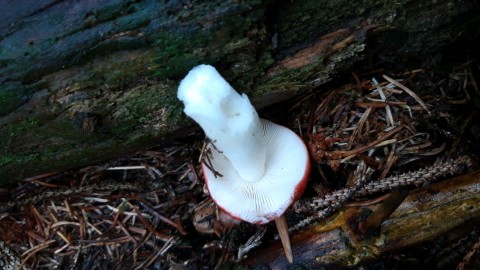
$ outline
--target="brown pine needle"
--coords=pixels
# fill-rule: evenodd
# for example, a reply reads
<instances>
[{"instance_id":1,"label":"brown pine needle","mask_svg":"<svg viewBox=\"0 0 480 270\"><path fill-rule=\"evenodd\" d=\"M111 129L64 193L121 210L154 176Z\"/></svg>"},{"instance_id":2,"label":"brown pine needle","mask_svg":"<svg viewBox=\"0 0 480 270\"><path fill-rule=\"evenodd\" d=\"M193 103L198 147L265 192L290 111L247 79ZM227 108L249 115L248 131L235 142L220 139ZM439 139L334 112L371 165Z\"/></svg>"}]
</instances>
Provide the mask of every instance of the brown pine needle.
<instances>
[{"instance_id":1,"label":"brown pine needle","mask_svg":"<svg viewBox=\"0 0 480 270\"><path fill-rule=\"evenodd\" d=\"M425 103L422 101L418 95L404 85L397 81L393 79L386 75L382 75L384 79L395 85L403 90L412 97L430 114L430 112L427 107Z\"/></svg>"},{"instance_id":2,"label":"brown pine needle","mask_svg":"<svg viewBox=\"0 0 480 270\"><path fill-rule=\"evenodd\" d=\"M48 248L49 245L55 242L55 240L49 240L39 245L33 247L26 251L22 254L22 257L25 256L21 264L18 268L19 269L23 269L24 266L29 259L34 255L40 251L46 248Z\"/></svg>"},{"instance_id":3,"label":"brown pine needle","mask_svg":"<svg viewBox=\"0 0 480 270\"><path fill-rule=\"evenodd\" d=\"M158 232L142 215L137 206L132 205L132 207L135 211L137 214L137 216L143 225L151 232L161 240L167 242L171 237L171 236Z\"/></svg>"}]
</instances>

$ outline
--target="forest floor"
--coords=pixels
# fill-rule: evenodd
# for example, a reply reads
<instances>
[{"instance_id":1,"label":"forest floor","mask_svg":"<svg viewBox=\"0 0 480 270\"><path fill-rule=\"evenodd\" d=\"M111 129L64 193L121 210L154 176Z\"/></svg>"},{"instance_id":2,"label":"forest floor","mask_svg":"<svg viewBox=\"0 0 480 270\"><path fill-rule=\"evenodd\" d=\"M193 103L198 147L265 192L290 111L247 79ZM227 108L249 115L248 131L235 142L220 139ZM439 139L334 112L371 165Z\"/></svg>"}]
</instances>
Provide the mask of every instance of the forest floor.
<instances>
[{"instance_id":1,"label":"forest floor","mask_svg":"<svg viewBox=\"0 0 480 270\"><path fill-rule=\"evenodd\" d=\"M243 222L231 227L226 220L218 219L216 207L207 194L202 178L200 157L204 141L201 129L184 138L164 143L153 148L132 155L87 167L61 172L51 172L26 179L13 188L0 190L1 203L0 210L0 258L0 265L5 269L144 269L241 269L244 257L262 256L260 251L275 242L275 227L271 224L261 227ZM342 82L337 81L283 103L274 105L259 112L260 116L291 128L304 139L310 151L313 171L302 199L287 211L289 225L296 229L292 235L334 214L348 204L360 199L381 200L382 196L399 187L411 189L479 169L480 155L480 63L475 60L466 60L443 69L418 69L401 71L381 70L354 72ZM428 242L393 251L368 262L356 262L357 269L396 269L433 267L437 269L472 269L480 256L480 235L478 229L470 227L449 241L441 237ZM453 162L453 169L433 179L415 176L415 172L442 162ZM365 181L379 181L406 172L413 172L409 181L399 182L395 180L380 190L368 190ZM335 190L346 190L344 195L330 196ZM261 239L257 242L247 244L248 239ZM314 215L308 222L301 221Z\"/></svg>"}]
</instances>

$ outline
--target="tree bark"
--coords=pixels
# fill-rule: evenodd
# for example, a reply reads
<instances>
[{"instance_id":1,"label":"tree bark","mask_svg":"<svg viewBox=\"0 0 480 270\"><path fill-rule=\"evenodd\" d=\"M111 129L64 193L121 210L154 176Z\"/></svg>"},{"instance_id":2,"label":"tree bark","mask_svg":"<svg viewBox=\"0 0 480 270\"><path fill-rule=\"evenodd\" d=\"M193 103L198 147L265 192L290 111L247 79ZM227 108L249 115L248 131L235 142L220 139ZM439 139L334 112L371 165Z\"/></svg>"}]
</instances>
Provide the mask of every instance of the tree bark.
<instances>
[{"instance_id":1,"label":"tree bark","mask_svg":"<svg viewBox=\"0 0 480 270\"><path fill-rule=\"evenodd\" d=\"M177 84L190 68L200 63L214 64L238 91L248 93L259 108L312 89L327 82L372 51L393 62L407 54L420 57L438 52L464 35L478 37L479 5L476 1L435 1L426 3L419 1L267 1L182 1L124 0L90 1L54 0L32 1L20 0L3 3L2 10L7 10L0 21L0 149L0 185L6 185L35 174L79 166L121 155L152 144L191 125L181 113L181 105L176 99Z\"/></svg>"},{"instance_id":2,"label":"tree bark","mask_svg":"<svg viewBox=\"0 0 480 270\"><path fill-rule=\"evenodd\" d=\"M480 219L480 171L446 180L411 192L394 212L381 225L378 233L371 236L361 234L361 225L365 223L369 216L377 214L381 215L378 205L348 207L326 220L304 231L296 233L291 238L295 264L312 269L321 267L336 268L350 267L366 261L381 257L382 255L424 242L433 240L440 236L463 227L467 232L478 226ZM289 265L282 251L282 244L278 242L249 256L243 263L252 267L268 265L272 269L286 269Z\"/></svg>"}]
</instances>

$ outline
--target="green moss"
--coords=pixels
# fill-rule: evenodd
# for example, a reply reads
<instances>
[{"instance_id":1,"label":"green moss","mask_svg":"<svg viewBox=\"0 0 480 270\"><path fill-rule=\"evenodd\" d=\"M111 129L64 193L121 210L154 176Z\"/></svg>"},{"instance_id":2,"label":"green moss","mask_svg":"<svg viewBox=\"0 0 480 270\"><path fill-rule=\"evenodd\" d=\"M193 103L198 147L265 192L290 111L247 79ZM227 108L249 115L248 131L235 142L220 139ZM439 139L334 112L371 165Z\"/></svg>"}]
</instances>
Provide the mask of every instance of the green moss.
<instances>
[{"instance_id":1,"label":"green moss","mask_svg":"<svg viewBox=\"0 0 480 270\"><path fill-rule=\"evenodd\" d=\"M53 121L49 122L45 125L37 129L36 130L37 134L35 136L42 139L48 141L52 143L44 145L56 145L60 139L71 144L93 143L99 140L102 140L103 137L101 133L85 133L78 127L77 127L72 119L60 117ZM61 145L58 150L62 149Z\"/></svg>"},{"instance_id":2,"label":"green moss","mask_svg":"<svg viewBox=\"0 0 480 270\"><path fill-rule=\"evenodd\" d=\"M178 126L183 123L184 123L185 119L185 115L183 113L183 107L181 103L175 98L174 102L173 100L169 101L170 106L170 110L166 116L167 122L171 124L171 125Z\"/></svg>"},{"instance_id":3,"label":"green moss","mask_svg":"<svg viewBox=\"0 0 480 270\"><path fill-rule=\"evenodd\" d=\"M97 96L94 102L99 103L97 107L103 107L105 102L108 97L109 91L121 91L131 85L139 85L138 79L148 77L153 72L152 52L151 50L137 50L131 51L119 52L113 55L109 55L102 57L98 57L93 61L81 68L78 72L74 70L69 80L71 84L79 91L89 92L91 96ZM64 87L60 81L60 85L49 85L50 91L62 90ZM55 79L52 82L57 83Z\"/></svg>"},{"instance_id":4,"label":"green moss","mask_svg":"<svg viewBox=\"0 0 480 270\"><path fill-rule=\"evenodd\" d=\"M113 117L109 123L107 123L105 128L116 136L126 137L131 137L132 132L139 132L145 134L156 134L163 131L166 127L161 125L167 124L172 128L176 126L180 120L179 114L181 114L180 103L176 97L177 82L171 81L163 84L151 85L146 85L140 86L127 92L123 95L115 100L116 104L116 111L112 113Z\"/></svg>"},{"instance_id":5,"label":"green moss","mask_svg":"<svg viewBox=\"0 0 480 270\"><path fill-rule=\"evenodd\" d=\"M24 155L0 155L0 165L2 168L2 173L7 175L12 174L22 176L30 176L40 172L62 170L72 165L72 161L77 166L81 166L86 165L96 160L108 158L112 154L112 143L107 143L105 144L98 144L94 146L84 147L87 145L77 144L75 148L70 145L68 149L65 146L64 149L57 152L49 152L44 150L37 152ZM17 180L14 178L3 177L0 182L2 186L12 184Z\"/></svg>"},{"instance_id":6,"label":"green moss","mask_svg":"<svg viewBox=\"0 0 480 270\"><path fill-rule=\"evenodd\" d=\"M144 1L135 1L122 8L118 5L110 10L101 10L88 15L78 27L67 33L60 33L59 41L66 36L75 44L78 33L83 29L95 27L100 30L116 23L114 34L137 28L141 32L144 26L155 31L155 37L145 30L145 39L127 35L110 39L103 37L95 47L71 55L66 69L44 76L55 70L43 70L31 78L42 78L48 83L33 86L32 92L48 88L44 101L49 103L45 111L37 111L22 122L11 123L0 131L0 164L4 165L0 170L0 181L14 181L32 174L88 164L100 159L111 158L125 149L131 149L175 129L185 121L181 104L176 97L178 82L193 66L202 63L214 64L231 83L243 92L249 92L255 86L255 81L272 62L270 48L265 49L266 31L262 29L263 9L251 6L263 5L262 1L242 1L228 4L218 3L213 6L207 1L196 3L195 8L181 9L167 19L180 20L178 28L165 27L150 15L142 17L142 13L150 10L141 5L149 5ZM99 116L99 124L93 132L84 133L75 121L78 111ZM34 53L45 50L56 41L52 39L48 42L36 44ZM211 24L212 11L219 21ZM95 36L92 41L99 40ZM14 153L28 153L23 155Z\"/></svg>"},{"instance_id":7,"label":"green moss","mask_svg":"<svg viewBox=\"0 0 480 270\"><path fill-rule=\"evenodd\" d=\"M301 68L291 69L283 69L278 71L272 76L263 78L260 82L256 90L257 95L261 96L270 93L286 91L295 92L303 89L309 87L307 83L314 75L317 80L321 78L320 74L324 72L328 72L328 70L324 69L323 63L323 59L319 58L316 62L307 65Z\"/></svg>"},{"instance_id":8,"label":"green moss","mask_svg":"<svg viewBox=\"0 0 480 270\"><path fill-rule=\"evenodd\" d=\"M8 124L0 131L0 136L6 139L0 141L0 149L2 150L4 161L11 160L5 157L12 157L17 156L7 153L29 153L20 157L30 157L29 159L21 158L14 158L18 161L20 160L31 161L31 156L28 149L36 149L36 153L41 156L48 155L58 151L64 150L65 145L59 144L59 142L68 142L71 144L78 143L93 142L98 139L92 136L88 136L79 131L75 126L71 120L60 117L53 121L49 121L44 125L39 122L40 117L36 118L29 118L19 122L12 122ZM39 144L45 146L40 149L35 146Z\"/></svg>"},{"instance_id":9,"label":"green moss","mask_svg":"<svg viewBox=\"0 0 480 270\"><path fill-rule=\"evenodd\" d=\"M8 133L9 137L15 137L29 130L38 126L38 121L35 119L30 119L30 118L22 121L18 123L11 123L7 125Z\"/></svg>"},{"instance_id":10,"label":"green moss","mask_svg":"<svg viewBox=\"0 0 480 270\"><path fill-rule=\"evenodd\" d=\"M17 159L13 156L9 155L0 155L0 166L3 166L7 164L15 161Z\"/></svg>"},{"instance_id":11,"label":"green moss","mask_svg":"<svg viewBox=\"0 0 480 270\"><path fill-rule=\"evenodd\" d=\"M11 155L13 154L7 155L0 155L0 166L5 166L12 163L17 164L27 164L36 161L40 158L40 154L38 153L29 153L31 154L21 155Z\"/></svg>"},{"instance_id":12,"label":"green moss","mask_svg":"<svg viewBox=\"0 0 480 270\"><path fill-rule=\"evenodd\" d=\"M171 78L177 80L183 78L191 68L201 63L214 65L231 84L243 92L248 92L255 86L255 81L273 61L269 47L265 48L264 44L258 47L259 42L263 42L267 34L263 28L259 28L258 20L264 20L264 8L259 8L248 10L243 7L242 11L237 13L233 12L214 24L203 26L195 24L191 26L174 30L161 31L155 35L154 45L156 54L154 58L155 64L155 76L162 78ZM195 8L200 13L204 12L209 15L210 11L202 11L203 9L211 10L219 7L210 7L211 3L205 2ZM190 14L187 9L177 16L187 19L193 18L196 14ZM257 2L251 2L250 5L257 5ZM262 48L261 52L257 48Z\"/></svg>"},{"instance_id":13,"label":"green moss","mask_svg":"<svg viewBox=\"0 0 480 270\"><path fill-rule=\"evenodd\" d=\"M190 68L202 62L202 61L207 62L212 60L207 58L208 53L205 47L212 38L211 36L196 32L177 34L165 31L158 33L155 37L155 46L157 48L157 54L153 60L158 64L154 67L156 77L167 78L179 76L187 73ZM191 48L192 43L199 47L195 48ZM189 43L184 41L188 37Z\"/></svg>"},{"instance_id":14,"label":"green moss","mask_svg":"<svg viewBox=\"0 0 480 270\"><path fill-rule=\"evenodd\" d=\"M83 78L81 81L82 88L90 84L97 87L102 85L110 88L116 88L132 81L140 76L140 75L147 76L149 72L145 70L145 66L150 64L149 53L147 52L139 55L132 55L132 59L128 59L129 55L119 56L112 56L102 59L101 63L92 65L90 76ZM127 61L129 65L125 65Z\"/></svg>"},{"instance_id":15,"label":"green moss","mask_svg":"<svg viewBox=\"0 0 480 270\"><path fill-rule=\"evenodd\" d=\"M0 131L13 130L20 132L18 136L13 137L0 141L0 159L1 175L14 175L18 177L30 176L40 172L62 170L69 167L73 164L77 166L83 166L98 160L108 159L116 155L121 155L126 146L132 148L150 141L157 133L164 132L165 128L161 130L149 130L142 126L150 124L149 120L154 121L154 115L147 114L143 121L140 116L143 111L142 104L153 110L159 106L147 101L147 99L129 105L133 113L132 118L106 125L97 132L90 134L85 134L75 127L71 119L63 118L58 118L45 125L30 129L39 122L32 120L23 121L15 126ZM0 181L0 185L7 185L17 180L16 178L2 177ZM126 129L121 130L122 123ZM10 144L13 140L16 144ZM148 95L153 99L153 95Z\"/></svg>"}]
</instances>

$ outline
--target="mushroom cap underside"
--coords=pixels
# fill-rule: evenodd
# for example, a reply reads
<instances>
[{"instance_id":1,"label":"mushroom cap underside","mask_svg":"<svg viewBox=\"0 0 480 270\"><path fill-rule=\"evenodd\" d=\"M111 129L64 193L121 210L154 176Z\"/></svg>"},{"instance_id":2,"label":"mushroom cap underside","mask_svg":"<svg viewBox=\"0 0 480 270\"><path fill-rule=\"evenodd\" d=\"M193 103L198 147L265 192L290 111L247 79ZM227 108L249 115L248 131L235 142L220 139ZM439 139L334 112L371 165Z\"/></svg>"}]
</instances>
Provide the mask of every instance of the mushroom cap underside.
<instances>
[{"instance_id":1,"label":"mushroom cap underside","mask_svg":"<svg viewBox=\"0 0 480 270\"><path fill-rule=\"evenodd\" d=\"M210 195L218 206L233 217L255 224L265 224L281 216L293 201L299 197L305 188L310 169L309 155L306 147L302 139L289 129L261 118L262 127L267 151L267 157L265 163L265 174L257 181L251 182L243 181L228 159L222 154L221 150L214 147L209 147L209 158L206 166L203 162L202 167L205 179ZM212 169L220 174L214 174Z\"/></svg>"}]
</instances>

